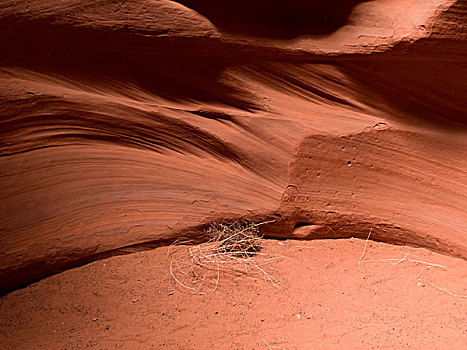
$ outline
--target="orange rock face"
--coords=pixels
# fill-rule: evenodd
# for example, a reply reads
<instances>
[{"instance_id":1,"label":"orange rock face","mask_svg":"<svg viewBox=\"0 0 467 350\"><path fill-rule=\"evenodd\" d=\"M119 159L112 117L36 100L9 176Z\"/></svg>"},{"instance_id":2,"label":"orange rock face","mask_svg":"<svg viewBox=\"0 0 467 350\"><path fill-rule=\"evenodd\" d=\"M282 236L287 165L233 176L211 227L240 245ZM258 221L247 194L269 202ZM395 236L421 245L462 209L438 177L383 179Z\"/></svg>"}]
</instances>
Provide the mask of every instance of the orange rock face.
<instances>
[{"instance_id":1,"label":"orange rock face","mask_svg":"<svg viewBox=\"0 0 467 350\"><path fill-rule=\"evenodd\" d=\"M262 1L134 1L34 0L26 2L8 1L0 5L0 261L1 290L5 292L58 271L104 256L139 250L173 240L182 235L198 236L209 222L242 219L257 221L276 220L262 228L267 236L307 238L368 237L387 242L420 246L467 259L467 102L466 30L464 25L467 4L462 0L388 1L272 1L267 9Z\"/></svg>"}]
</instances>

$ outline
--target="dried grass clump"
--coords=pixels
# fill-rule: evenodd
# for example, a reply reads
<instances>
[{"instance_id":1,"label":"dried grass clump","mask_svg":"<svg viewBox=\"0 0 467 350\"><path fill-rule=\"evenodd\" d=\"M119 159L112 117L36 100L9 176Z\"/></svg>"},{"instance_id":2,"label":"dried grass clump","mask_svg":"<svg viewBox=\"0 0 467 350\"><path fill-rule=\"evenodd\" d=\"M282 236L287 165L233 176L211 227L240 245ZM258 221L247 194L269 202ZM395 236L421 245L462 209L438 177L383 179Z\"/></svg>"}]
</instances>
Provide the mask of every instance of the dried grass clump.
<instances>
[{"instance_id":1,"label":"dried grass clump","mask_svg":"<svg viewBox=\"0 0 467 350\"><path fill-rule=\"evenodd\" d=\"M235 222L231 224L214 223L207 229L207 235L209 239L208 243L215 245L214 249L216 253L248 258L259 252L261 249L261 242L262 236L259 231L259 225L246 222Z\"/></svg>"},{"instance_id":2,"label":"dried grass clump","mask_svg":"<svg viewBox=\"0 0 467 350\"><path fill-rule=\"evenodd\" d=\"M203 294L210 289L214 292L217 288L221 272L228 272L246 274L250 276L261 274L267 281L278 287L280 282L264 270L263 266L277 259L279 257L268 257L260 252L262 237L258 227L272 221L257 223L238 221L231 224L214 223L206 230L207 242L200 244L187 246L187 251L176 257L170 262L170 272L175 281L184 288ZM174 243L175 245L191 243L186 240L182 240Z\"/></svg>"}]
</instances>

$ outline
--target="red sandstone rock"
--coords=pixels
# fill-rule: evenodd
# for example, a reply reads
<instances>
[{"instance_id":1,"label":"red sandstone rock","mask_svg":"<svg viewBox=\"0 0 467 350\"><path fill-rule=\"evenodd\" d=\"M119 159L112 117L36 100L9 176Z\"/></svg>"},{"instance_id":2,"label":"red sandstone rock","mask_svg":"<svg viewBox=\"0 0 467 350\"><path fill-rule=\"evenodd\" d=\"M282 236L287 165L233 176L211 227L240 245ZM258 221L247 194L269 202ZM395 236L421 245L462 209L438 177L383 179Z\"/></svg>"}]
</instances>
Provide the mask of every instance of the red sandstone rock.
<instances>
[{"instance_id":1,"label":"red sandstone rock","mask_svg":"<svg viewBox=\"0 0 467 350\"><path fill-rule=\"evenodd\" d=\"M39 1L8 1L0 5L0 265L1 291L7 291L58 271L104 256L141 249L186 235L199 235L204 225L214 220L276 220L263 228L266 236L291 237L297 225L316 225L307 238L366 237L371 228L374 240L420 246L462 258L467 258L467 215L466 58L465 1L344 1L340 7L331 2L276 1L268 10L254 0L242 19L232 18L242 12L245 2L159 1ZM293 5L283 17L284 6Z\"/></svg>"}]
</instances>

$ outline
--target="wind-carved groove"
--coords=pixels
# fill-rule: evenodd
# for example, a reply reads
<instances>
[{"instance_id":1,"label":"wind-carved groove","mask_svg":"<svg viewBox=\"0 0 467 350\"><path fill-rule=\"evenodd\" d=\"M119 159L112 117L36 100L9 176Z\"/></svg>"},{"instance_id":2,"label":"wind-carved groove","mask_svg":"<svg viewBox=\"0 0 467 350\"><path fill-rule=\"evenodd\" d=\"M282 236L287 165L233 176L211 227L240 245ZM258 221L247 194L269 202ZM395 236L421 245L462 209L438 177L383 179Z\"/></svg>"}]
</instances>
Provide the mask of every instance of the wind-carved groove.
<instances>
[{"instance_id":1,"label":"wind-carved groove","mask_svg":"<svg viewBox=\"0 0 467 350\"><path fill-rule=\"evenodd\" d=\"M127 107L118 106L106 113L91 112L91 107L86 111L85 106L71 103L63 103L62 108L57 108L57 102L50 102L37 103L33 114L19 115L0 121L2 140L7 146L2 147L0 156L6 156L46 147L55 147L86 142L103 142L144 149L160 152L173 151L185 154L192 154L197 155L208 154L216 158L232 161L242 165L246 158L239 155L239 150L235 150L213 135L193 126L186 122L156 113L143 111ZM127 114L132 116L132 120L124 118ZM132 121L136 119L142 120L138 122ZM20 139L17 134L23 135Z\"/></svg>"}]
</instances>

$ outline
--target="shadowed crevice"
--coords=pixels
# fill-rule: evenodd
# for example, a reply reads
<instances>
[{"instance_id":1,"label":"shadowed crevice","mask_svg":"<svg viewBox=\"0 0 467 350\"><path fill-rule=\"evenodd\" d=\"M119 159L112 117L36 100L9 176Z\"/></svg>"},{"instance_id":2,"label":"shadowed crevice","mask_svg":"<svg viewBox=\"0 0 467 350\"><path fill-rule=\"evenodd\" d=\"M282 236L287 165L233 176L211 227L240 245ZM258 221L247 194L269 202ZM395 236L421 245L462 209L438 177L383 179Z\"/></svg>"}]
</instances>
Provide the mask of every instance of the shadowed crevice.
<instances>
[{"instance_id":1,"label":"shadowed crevice","mask_svg":"<svg viewBox=\"0 0 467 350\"><path fill-rule=\"evenodd\" d=\"M281 39L288 39L303 35L325 35L330 34L346 24L354 7L364 0L271 0L266 2L261 0L229 0L217 1L195 0L176 0L180 3L198 12L210 20L219 30L234 34Z\"/></svg>"}]
</instances>

